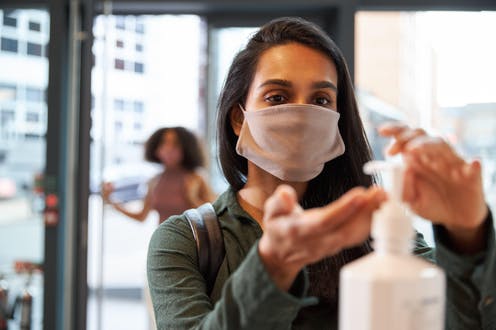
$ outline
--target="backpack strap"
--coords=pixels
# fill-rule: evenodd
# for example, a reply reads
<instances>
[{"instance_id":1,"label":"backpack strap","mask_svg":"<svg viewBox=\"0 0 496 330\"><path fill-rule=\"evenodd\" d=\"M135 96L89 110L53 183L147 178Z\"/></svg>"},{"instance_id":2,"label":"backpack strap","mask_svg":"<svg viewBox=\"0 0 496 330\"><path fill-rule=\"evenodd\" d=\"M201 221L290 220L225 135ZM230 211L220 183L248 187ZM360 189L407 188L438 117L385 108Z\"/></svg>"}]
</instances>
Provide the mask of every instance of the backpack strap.
<instances>
[{"instance_id":1,"label":"backpack strap","mask_svg":"<svg viewBox=\"0 0 496 330\"><path fill-rule=\"evenodd\" d=\"M206 281L207 287L207 293L210 294L217 276L221 264L225 255L225 249L223 237L218 218L211 203L206 203L195 209L189 209L184 213L193 233L196 244L200 272Z\"/></svg>"}]
</instances>

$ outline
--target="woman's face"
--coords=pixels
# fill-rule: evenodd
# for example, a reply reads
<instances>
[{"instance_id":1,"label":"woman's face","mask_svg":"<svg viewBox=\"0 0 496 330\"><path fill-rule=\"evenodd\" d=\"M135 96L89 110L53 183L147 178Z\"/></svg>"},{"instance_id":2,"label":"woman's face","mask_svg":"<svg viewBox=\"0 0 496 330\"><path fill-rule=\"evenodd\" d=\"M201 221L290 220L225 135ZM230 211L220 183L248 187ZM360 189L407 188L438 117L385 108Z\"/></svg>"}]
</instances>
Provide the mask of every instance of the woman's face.
<instances>
[{"instance_id":1,"label":"woman's face","mask_svg":"<svg viewBox=\"0 0 496 330\"><path fill-rule=\"evenodd\" d=\"M288 103L299 104L313 104L337 110L337 84L338 78L335 64L324 54L307 46L297 43L291 43L273 47L264 52L260 57L253 80L250 86L245 107L246 111L252 111L275 105Z\"/></svg>"},{"instance_id":2,"label":"woman's face","mask_svg":"<svg viewBox=\"0 0 496 330\"><path fill-rule=\"evenodd\" d=\"M176 167L180 166L183 158L183 154L181 146L177 134L174 130L167 130L163 135L160 143L156 151L156 155L160 160L165 167Z\"/></svg>"}]
</instances>

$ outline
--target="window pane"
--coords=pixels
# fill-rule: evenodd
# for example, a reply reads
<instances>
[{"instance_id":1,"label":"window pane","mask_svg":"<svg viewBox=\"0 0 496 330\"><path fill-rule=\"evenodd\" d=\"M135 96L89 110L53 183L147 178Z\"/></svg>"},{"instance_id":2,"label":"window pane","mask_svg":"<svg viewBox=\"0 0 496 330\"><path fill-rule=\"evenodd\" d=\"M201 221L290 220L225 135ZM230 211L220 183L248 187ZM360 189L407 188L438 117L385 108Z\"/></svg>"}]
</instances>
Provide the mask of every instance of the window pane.
<instances>
[{"instance_id":1,"label":"window pane","mask_svg":"<svg viewBox=\"0 0 496 330\"><path fill-rule=\"evenodd\" d=\"M136 30L135 28L136 33L143 34L144 32L144 24L140 22L137 22L136 25Z\"/></svg>"},{"instance_id":2,"label":"window pane","mask_svg":"<svg viewBox=\"0 0 496 330\"><path fill-rule=\"evenodd\" d=\"M119 48L124 48L124 42L121 40L116 40L116 47Z\"/></svg>"},{"instance_id":3,"label":"window pane","mask_svg":"<svg viewBox=\"0 0 496 330\"><path fill-rule=\"evenodd\" d=\"M117 16L115 17L116 19L116 27L117 29L121 29L124 30L125 28L125 17L121 16Z\"/></svg>"},{"instance_id":4,"label":"window pane","mask_svg":"<svg viewBox=\"0 0 496 330\"><path fill-rule=\"evenodd\" d=\"M3 24L4 26L17 27L17 20L16 18L9 15L4 12L3 15Z\"/></svg>"},{"instance_id":5,"label":"window pane","mask_svg":"<svg viewBox=\"0 0 496 330\"><path fill-rule=\"evenodd\" d=\"M44 101L44 92L42 89L30 87L27 87L26 90L26 100L29 101L36 102L40 102Z\"/></svg>"},{"instance_id":6,"label":"window pane","mask_svg":"<svg viewBox=\"0 0 496 330\"><path fill-rule=\"evenodd\" d=\"M94 97L94 107L92 111L91 154L90 175L93 192L89 201L89 234L88 253L88 283L89 291L88 316L88 330L96 329L97 312L103 313L102 329L147 329L148 314L142 298L142 292L145 275L146 252L149 239L158 222L158 215L152 211L145 223L138 223L108 207L103 209L98 191L101 181L112 181L117 190L111 197L123 203L126 208L140 208L141 199L146 192L148 180L160 171L158 167L143 160L144 145L147 139L156 129L166 126L185 126L197 132L205 125L201 121L204 102L200 82L205 69L204 56L206 42L205 23L197 16L188 16L159 15L155 16L98 16L95 21L94 32L94 50L96 59L92 74L92 93ZM94 292L99 286L99 272L103 272L103 308L100 309ZM116 40L123 40L126 51L120 50ZM109 58L102 58L105 40ZM103 269L99 269L98 262L102 256L104 260ZM104 37L105 26L112 27ZM114 65L104 66L105 61L110 61ZM100 232L101 223L105 224L104 232ZM103 257L98 249L103 244ZM128 306L133 306L132 316ZM125 20L127 29L123 30ZM127 299L121 298L127 293Z\"/></svg>"},{"instance_id":7,"label":"window pane","mask_svg":"<svg viewBox=\"0 0 496 330\"><path fill-rule=\"evenodd\" d=\"M125 105L123 104L125 104L124 100L120 99L116 99L115 101L114 99L114 109L117 110L124 110Z\"/></svg>"},{"instance_id":8,"label":"window pane","mask_svg":"<svg viewBox=\"0 0 496 330\"><path fill-rule=\"evenodd\" d=\"M39 114L34 112L28 112L26 115L26 121L29 122L38 122L39 120Z\"/></svg>"},{"instance_id":9,"label":"window pane","mask_svg":"<svg viewBox=\"0 0 496 330\"><path fill-rule=\"evenodd\" d=\"M18 41L14 39L2 37L1 40L1 51L10 52L17 52L18 50Z\"/></svg>"},{"instance_id":10,"label":"window pane","mask_svg":"<svg viewBox=\"0 0 496 330\"><path fill-rule=\"evenodd\" d=\"M9 309L15 299L21 296L24 290L29 290L32 296L31 330L41 330L43 326L43 273L35 270L29 282L27 273L15 273L14 268L16 262L26 262L40 265L44 264L44 233L45 226L42 212L44 207L43 174L45 166L46 149L44 136L46 132L46 104L44 96L48 81L48 62L47 58L29 56L24 49L25 41L19 43L16 36L22 41L27 37L34 44L47 44L49 37L48 28L35 33L32 30L32 22L38 22L44 26L49 26L49 15L46 11L29 9L21 9L7 12L0 10L0 19L4 20L0 28L0 206L0 281L8 286ZM19 329L19 309L17 309L13 319L8 322L7 329ZM16 27L15 31L4 26Z\"/></svg>"},{"instance_id":11,"label":"window pane","mask_svg":"<svg viewBox=\"0 0 496 330\"><path fill-rule=\"evenodd\" d=\"M217 111L217 103L222 86L228 70L234 57L238 51L244 47L248 41L250 36L258 29L255 27L228 27L224 28L212 29L210 37L211 42L210 47L210 57L211 67L215 69L209 82L209 87L208 106L209 116L215 119ZM211 165L210 170L213 186L216 191L224 191L227 187L227 183L217 161ZM217 145L215 142L215 137L210 137L209 145L209 151L211 158L216 157L217 153Z\"/></svg>"},{"instance_id":12,"label":"window pane","mask_svg":"<svg viewBox=\"0 0 496 330\"><path fill-rule=\"evenodd\" d=\"M37 32L41 31L41 24L37 22L31 22L30 20L29 25L29 30L34 31L39 31Z\"/></svg>"},{"instance_id":13,"label":"window pane","mask_svg":"<svg viewBox=\"0 0 496 330\"><path fill-rule=\"evenodd\" d=\"M135 101L134 104L134 111L138 113L142 113L144 109L144 105L143 102L137 101Z\"/></svg>"},{"instance_id":14,"label":"window pane","mask_svg":"<svg viewBox=\"0 0 496 330\"><path fill-rule=\"evenodd\" d=\"M484 185L489 204L496 207L496 118L496 61L496 44L486 38L488 31L496 31L496 12L359 12L356 16L356 83L361 111L376 158L383 158L382 151L388 142L377 136L376 129L381 122L393 120L402 120L413 126L420 126L430 132L442 136L455 146L459 153L468 159L476 157L482 159Z\"/></svg>"},{"instance_id":15,"label":"window pane","mask_svg":"<svg viewBox=\"0 0 496 330\"><path fill-rule=\"evenodd\" d=\"M119 59L115 59L115 63L114 65L115 69L124 70L125 66L125 64L124 60Z\"/></svg>"},{"instance_id":16,"label":"window pane","mask_svg":"<svg viewBox=\"0 0 496 330\"><path fill-rule=\"evenodd\" d=\"M2 83L0 81L0 101L6 102L7 101L13 101L16 99L17 91L16 86L12 84Z\"/></svg>"},{"instance_id":17,"label":"window pane","mask_svg":"<svg viewBox=\"0 0 496 330\"><path fill-rule=\"evenodd\" d=\"M42 48L41 44L39 44L28 42L27 45L27 53L28 55L41 56L42 54Z\"/></svg>"},{"instance_id":18,"label":"window pane","mask_svg":"<svg viewBox=\"0 0 496 330\"><path fill-rule=\"evenodd\" d=\"M137 73L143 73L144 71L144 67L143 63L136 62L135 64L134 71Z\"/></svg>"}]
</instances>

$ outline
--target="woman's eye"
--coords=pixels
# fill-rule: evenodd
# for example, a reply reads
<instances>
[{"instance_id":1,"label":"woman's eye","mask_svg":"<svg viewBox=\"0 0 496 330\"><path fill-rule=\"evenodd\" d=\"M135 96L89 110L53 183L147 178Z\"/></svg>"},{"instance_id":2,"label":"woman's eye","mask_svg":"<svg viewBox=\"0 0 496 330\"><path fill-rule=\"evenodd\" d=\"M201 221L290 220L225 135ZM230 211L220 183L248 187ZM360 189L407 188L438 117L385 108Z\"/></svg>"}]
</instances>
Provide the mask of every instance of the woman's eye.
<instances>
[{"instance_id":1,"label":"woman's eye","mask_svg":"<svg viewBox=\"0 0 496 330\"><path fill-rule=\"evenodd\" d=\"M331 102L330 99L329 99L325 97L317 97L315 100L315 104L316 104L321 106L330 105Z\"/></svg>"},{"instance_id":2,"label":"woman's eye","mask_svg":"<svg viewBox=\"0 0 496 330\"><path fill-rule=\"evenodd\" d=\"M284 103L286 101L286 97L282 95L272 95L267 97L266 96L265 100L271 103L276 104Z\"/></svg>"}]
</instances>

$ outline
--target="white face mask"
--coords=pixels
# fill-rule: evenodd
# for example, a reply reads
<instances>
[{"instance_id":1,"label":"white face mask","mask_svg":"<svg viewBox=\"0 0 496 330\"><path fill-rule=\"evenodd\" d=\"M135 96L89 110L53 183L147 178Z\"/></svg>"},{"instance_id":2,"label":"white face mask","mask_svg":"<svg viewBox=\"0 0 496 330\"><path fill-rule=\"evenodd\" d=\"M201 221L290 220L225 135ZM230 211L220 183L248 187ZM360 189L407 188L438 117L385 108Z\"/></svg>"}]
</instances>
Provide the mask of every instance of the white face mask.
<instances>
[{"instance_id":1,"label":"white face mask","mask_svg":"<svg viewBox=\"0 0 496 330\"><path fill-rule=\"evenodd\" d=\"M315 178L323 169L325 163L343 154L345 150L344 144L338 128L339 113L321 106L302 104L283 104L248 112L243 110L244 119L236 147L236 152L267 172L284 181L305 182Z\"/></svg>"}]
</instances>

